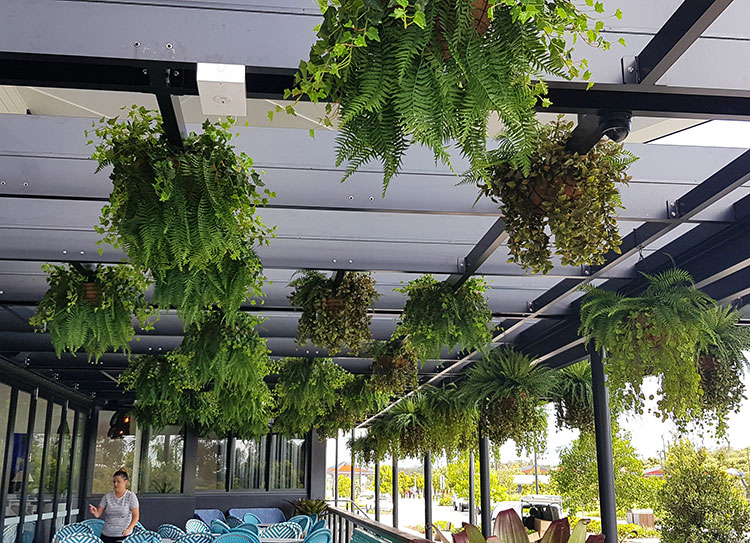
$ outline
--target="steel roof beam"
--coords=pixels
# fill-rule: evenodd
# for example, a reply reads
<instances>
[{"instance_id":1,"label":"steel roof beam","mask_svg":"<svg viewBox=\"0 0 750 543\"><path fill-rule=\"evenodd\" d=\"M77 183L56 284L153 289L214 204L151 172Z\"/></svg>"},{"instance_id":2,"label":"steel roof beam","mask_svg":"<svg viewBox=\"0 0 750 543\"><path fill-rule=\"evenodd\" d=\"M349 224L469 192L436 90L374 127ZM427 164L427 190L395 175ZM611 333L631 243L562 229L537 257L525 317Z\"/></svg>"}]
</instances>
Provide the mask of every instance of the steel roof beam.
<instances>
[{"instance_id":1,"label":"steel roof beam","mask_svg":"<svg viewBox=\"0 0 750 543\"><path fill-rule=\"evenodd\" d=\"M684 0L675 12L664 25L635 58L635 74L637 83L644 85L654 85L703 33L730 4L733 0ZM625 75L630 74L626 66Z\"/></svg>"},{"instance_id":2,"label":"steel roof beam","mask_svg":"<svg viewBox=\"0 0 750 543\"><path fill-rule=\"evenodd\" d=\"M505 228L506 224L502 218L498 218L467 256L459 266L463 266L464 270L462 274L452 274L446 280L453 288L454 290L458 290L464 283L476 273L478 269L507 239L508 235Z\"/></svg>"}]
</instances>

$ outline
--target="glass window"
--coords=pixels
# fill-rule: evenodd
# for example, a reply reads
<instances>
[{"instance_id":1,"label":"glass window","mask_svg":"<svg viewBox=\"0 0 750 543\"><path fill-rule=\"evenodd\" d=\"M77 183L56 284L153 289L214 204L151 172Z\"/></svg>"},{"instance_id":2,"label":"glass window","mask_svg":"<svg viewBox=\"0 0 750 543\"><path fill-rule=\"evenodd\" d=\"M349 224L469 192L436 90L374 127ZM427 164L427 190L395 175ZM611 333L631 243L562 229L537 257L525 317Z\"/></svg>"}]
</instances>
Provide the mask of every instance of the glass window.
<instances>
[{"instance_id":1,"label":"glass window","mask_svg":"<svg viewBox=\"0 0 750 543\"><path fill-rule=\"evenodd\" d=\"M28 491L26 507L25 511L26 515L23 530L25 534L33 534L36 526L36 514L39 509L39 490L44 486L41 480L42 470L42 457L44 448L45 434L45 427L47 412L48 401L39 397L36 404L36 408L33 431L31 436L29 461L28 470ZM26 535L23 537L34 537Z\"/></svg>"},{"instance_id":2,"label":"glass window","mask_svg":"<svg viewBox=\"0 0 750 543\"><path fill-rule=\"evenodd\" d=\"M71 460L71 455L72 433L74 428L75 412L73 409L67 409L65 418L61 422L60 426L57 430L57 435L61 437L60 464L58 472L58 505L56 515L55 528L55 532L65 524L67 512L67 500L69 492L69 480Z\"/></svg>"},{"instance_id":3,"label":"glass window","mask_svg":"<svg viewBox=\"0 0 750 543\"><path fill-rule=\"evenodd\" d=\"M265 489L266 485L266 453L267 442L266 438L252 440L235 440L235 458L232 489L236 490L259 489Z\"/></svg>"},{"instance_id":4,"label":"glass window","mask_svg":"<svg viewBox=\"0 0 750 543\"><path fill-rule=\"evenodd\" d=\"M140 461L140 471L139 488L140 492L163 493L179 493L181 489L181 481L184 447L184 437L179 426L168 426L160 430L151 432L148 441L148 447Z\"/></svg>"},{"instance_id":5,"label":"glass window","mask_svg":"<svg viewBox=\"0 0 750 543\"><path fill-rule=\"evenodd\" d=\"M3 471L3 464L5 456L5 442L7 433L8 415L10 405L11 387L0 383L0 475Z\"/></svg>"},{"instance_id":6,"label":"glass window","mask_svg":"<svg viewBox=\"0 0 750 543\"><path fill-rule=\"evenodd\" d=\"M278 435L272 435L270 439L271 443L271 489L305 489L305 438L288 438Z\"/></svg>"},{"instance_id":7,"label":"glass window","mask_svg":"<svg viewBox=\"0 0 750 543\"><path fill-rule=\"evenodd\" d=\"M226 486L227 439L219 439L217 436L213 435L206 438L199 438L198 442L196 468L196 490L224 490Z\"/></svg>"},{"instance_id":8,"label":"glass window","mask_svg":"<svg viewBox=\"0 0 750 543\"><path fill-rule=\"evenodd\" d=\"M16 415L14 425L13 442L8 445L12 448L9 470L9 485L6 503L6 520L16 517L15 521L17 524L20 508L20 500L24 474L26 469L26 455L28 439L27 429L31 398L29 393L19 391Z\"/></svg>"},{"instance_id":9,"label":"glass window","mask_svg":"<svg viewBox=\"0 0 750 543\"><path fill-rule=\"evenodd\" d=\"M112 490L112 475L119 469L126 468L131 475L131 480L136 477L133 473L134 461L134 455L136 448L136 435L125 435L114 440L108 436L111 419L115 412L102 410L99 415L96 443L94 474L92 494L103 494Z\"/></svg>"},{"instance_id":10,"label":"glass window","mask_svg":"<svg viewBox=\"0 0 750 543\"><path fill-rule=\"evenodd\" d=\"M76 416L78 420L78 425L74 438L71 465L71 482L70 487L71 497L71 516L69 522L74 522L78 519L81 478L83 447L83 443L87 419L83 412L76 412ZM73 431L73 426L70 430Z\"/></svg>"}]
</instances>

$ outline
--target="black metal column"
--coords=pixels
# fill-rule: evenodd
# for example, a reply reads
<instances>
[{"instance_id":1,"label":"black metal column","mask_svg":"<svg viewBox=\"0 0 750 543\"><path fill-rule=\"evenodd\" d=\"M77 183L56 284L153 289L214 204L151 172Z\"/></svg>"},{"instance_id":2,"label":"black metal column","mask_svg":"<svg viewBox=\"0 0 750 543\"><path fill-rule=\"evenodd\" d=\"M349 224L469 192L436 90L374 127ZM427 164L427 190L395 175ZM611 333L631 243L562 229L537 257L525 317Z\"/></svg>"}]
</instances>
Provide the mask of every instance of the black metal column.
<instances>
[{"instance_id":1,"label":"black metal column","mask_svg":"<svg viewBox=\"0 0 750 543\"><path fill-rule=\"evenodd\" d=\"M354 457L353 444L355 437L355 430L352 430L351 436L350 449L350 473L351 485L350 494L351 504L350 511L355 514L355 462Z\"/></svg>"},{"instance_id":2,"label":"black metal column","mask_svg":"<svg viewBox=\"0 0 750 543\"><path fill-rule=\"evenodd\" d=\"M475 491L475 460L474 453L472 450L469 454L469 523L476 526L476 514Z\"/></svg>"},{"instance_id":3,"label":"black metal column","mask_svg":"<svg viewBox=\"0 0 750 543\"><path fill-rule=\"evenodd\" d=\"M480 424L479 433L479 457L480 479L480 496L481 518L481 528L482 532L485 537L490 537L493 531L490 525L491 518L490 477L489 448L489 439L485 434L482 423Z\"/></svg>"},{"instance_id":4,"label":"black metal column","mask_svg":"<svg viewBox=\"0 0 750 543\"><path fill-rule=\"evenodd\" d=\"M601 353L590 348L590 359L592 371L592 380L596 447L602 531L608 543L618 541L614 478L611 425L608 393Z\"/></svg>"},{"instance_id":5,"label":"black metal column","mask_svg":"<svg viewBox=\"0 0 750 543\"><path fill-rule=\"evenodd\" d=\"M432 474L431 453L426 453L424 460L424 489L425 511L425 538L431 541L432 537Z\"/></svg>"},{"instance_id":6,"label":"black metal column","mask_svg":"<svg viewBox=\"0 0 750 543\"><path fill-rule=\"evenodd\" d=\"M375 521L380 522L380 486L381 482L380 475L380 462L376 460L375 464L374 485L375 486L374 497L375 502L374 505L374 511Z\"/></svg>"},{"instance_id":7,"label":"black metal column","mask_svg":"<svg viewBox=\"0 0 750 543\"><path fill-rule=\"evenodd\" d=\"M334 464L335 462L334 471L333 489L334 497L334 506L338 506L338 487L339 465L339 436L337 430L337 435L335 439L335 443Z\"/></svg>"},{"instance_id":8,"label":"black metal column","mask_svg":"<svg viewBox=\"0 0 750 543\"><path fill-rule=\"evenodd\" d=\"M398 458L394 453L392 460L392 491L393 513L393 527L398 528L398 512L399 496L398 473Z\"/></svg>"}]
</instances>

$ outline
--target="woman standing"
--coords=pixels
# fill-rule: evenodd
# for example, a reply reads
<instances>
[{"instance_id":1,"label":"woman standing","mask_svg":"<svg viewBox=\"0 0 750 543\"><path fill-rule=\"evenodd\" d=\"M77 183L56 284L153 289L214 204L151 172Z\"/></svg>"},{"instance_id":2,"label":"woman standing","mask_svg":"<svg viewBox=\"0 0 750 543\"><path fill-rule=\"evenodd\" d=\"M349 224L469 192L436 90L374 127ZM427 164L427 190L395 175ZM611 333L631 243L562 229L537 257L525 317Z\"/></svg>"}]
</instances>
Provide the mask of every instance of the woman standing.
<instances>
[{"instance_id":1,"label":"woman standing","mask_svg":"<svg viewBox=\"0 0 750 543\"><path fill-rule=\"evenodd\" d=\"M139 519L139 503L136 495L127 488L129 478L126 470L120 469L113 474L113 491L106 494L101 498L98 507L90 503L89 511L96 518L101 518L105 521L101 537L104 543L121 543L127 536L131 534Z\"/></svg>"}]
</instances>

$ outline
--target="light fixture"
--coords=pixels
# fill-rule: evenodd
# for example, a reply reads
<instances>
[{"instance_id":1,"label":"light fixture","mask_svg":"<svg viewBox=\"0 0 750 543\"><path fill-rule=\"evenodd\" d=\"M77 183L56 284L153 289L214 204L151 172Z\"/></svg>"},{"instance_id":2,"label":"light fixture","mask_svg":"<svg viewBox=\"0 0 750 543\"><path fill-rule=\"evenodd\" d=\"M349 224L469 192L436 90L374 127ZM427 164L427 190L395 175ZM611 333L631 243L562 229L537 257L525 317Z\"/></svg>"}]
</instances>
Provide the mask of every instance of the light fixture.
<instances>
[{"instance_id":1,"label":"light fixture","mask_svg":"<svg viewBox=\"0 0 750 543\"><path fill-rule=\"evenodd\" d=\"M237 116L237 117L246 116L247 111L245 75L245 65L198 63L196 76L202 112L206 115Z\"/></svg>"}]
</instances>

